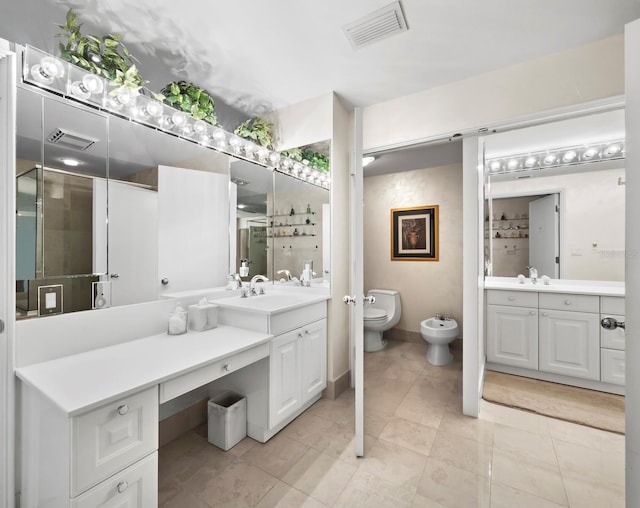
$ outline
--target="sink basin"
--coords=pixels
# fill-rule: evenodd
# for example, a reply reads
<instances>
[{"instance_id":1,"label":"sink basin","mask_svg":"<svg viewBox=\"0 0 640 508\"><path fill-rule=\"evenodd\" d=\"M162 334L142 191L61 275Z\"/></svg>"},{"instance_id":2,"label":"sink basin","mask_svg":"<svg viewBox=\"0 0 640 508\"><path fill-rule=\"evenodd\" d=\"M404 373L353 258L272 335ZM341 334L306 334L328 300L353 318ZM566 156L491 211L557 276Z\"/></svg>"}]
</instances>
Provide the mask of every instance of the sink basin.
<instances>
[{"instance_id":1,"label":"sink basin","mask_svg":"<svg viewBox=\"0 0 640 508\"><path fill-rule=\"evenodd\" d=\"M326 296L315 294L307 294L273 291L268 291L263 295L257 295L244 298L237 296L219 299L213 301L217 306L238 309L243 309L267 313L275 313L307 305L314 302L326 300Z\"/></svg>"}]
</instances>

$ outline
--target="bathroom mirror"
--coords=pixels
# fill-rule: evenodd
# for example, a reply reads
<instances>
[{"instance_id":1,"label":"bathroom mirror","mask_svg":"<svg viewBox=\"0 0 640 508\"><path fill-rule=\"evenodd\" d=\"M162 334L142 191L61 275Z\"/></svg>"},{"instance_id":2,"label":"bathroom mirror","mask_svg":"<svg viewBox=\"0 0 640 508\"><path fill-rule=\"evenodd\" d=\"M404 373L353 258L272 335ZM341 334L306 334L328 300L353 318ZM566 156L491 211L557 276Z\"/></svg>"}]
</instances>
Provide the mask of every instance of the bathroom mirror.
<instances>
[{"instance_id":1,"label":"bathroom mirror","mask_svg":"<svg viewBox=\"0 0 640 508\"><path fill-rule=\"evenodd\" d=\"M588 161L589 147L596 146L603 154L607 146L624 140L624 111L620 109L493 135L485 138L486 196L484 229L486 275L514 277L521 273L528 277L527 266L535 266L539 276L575 280L624 281L625 243L624 237L625 179L625 163L622 152L610 157L604 155L596 161ZM576 158L574 162L541 169L528 169L523 166L529 154L561 158L568 153L567 159ZM517 155L523 155L516 164ZM510 162L514 170L508 171Z\"/></svg>"},{"instance_id":2,"label":"bathroom mirror","mask_svg":"<svg viewBox=\"0 0 640 508\"><path fill-rule=\"evenodd\" d=\"M285 282L292 278L300 278L306 261L311 261L315 280L328 282L330 274L329 254L330 250L330 236L329 232L330 216L330 194L328 190L279 173L274 173L274 199L268 202L268 225L267 230L268 248L275 279Z\"/></svg>"},{"instance_id":3,"label":"bathroom mirror","mask_svg":"<svg viewBox=\"0 0 640 508\"><path fill-rule=\"evenodd\" d=\"M105 116L54 97L42 95L36 91L18 88L17 95L16 184L17 189L16 230L16 314L18 318L82 310L91 308L90 295L92 284L107 272L107 232L106 227L107 199L105 188L108 175L106 160L108 141L107 120Z\"/></svg>"}]
</instances>

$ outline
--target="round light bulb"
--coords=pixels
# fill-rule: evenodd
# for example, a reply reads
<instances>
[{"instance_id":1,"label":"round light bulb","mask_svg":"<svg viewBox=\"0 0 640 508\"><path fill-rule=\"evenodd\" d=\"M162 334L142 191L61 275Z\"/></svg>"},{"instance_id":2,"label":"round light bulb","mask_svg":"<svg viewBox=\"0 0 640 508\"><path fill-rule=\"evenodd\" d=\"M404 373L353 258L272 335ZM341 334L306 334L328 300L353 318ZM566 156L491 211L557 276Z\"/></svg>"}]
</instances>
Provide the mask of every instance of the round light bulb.
<instances>
[{"instance_id":1,"label":"round light bulb","mask_svg":"<svg viewBox=\"0 0 640 508\"><path fill-rule=\"evenodd\" d=\"M563 154L562 158L563 162L572 162L577 156L577 152L574 150L569 150Z\"/></svg>"},{"instance_id":2,"label":"round light bulb","mask_svg":"<svg viewBox=\"0 0 640 508\"><path fill-rule=\"evenodd\" d=\"M31 73L32 78L38 83L48 85L52 83L57 78L64 76L64 65L57 59L50 56L46 56L41 59L40 63L32 66Z\"/></svg>"},{"instance_id":3,"label":"round light bulb","mask_svg":"<svg viewBox=\"0 0 640 508\"><path fill-rule=\"evenodd\" d=\"M619 144L615 143L606 147L604 154L609 157L615 155L621 151L621 148Z\"/></svg>"},{"instance_id":4,"label":"round light bulb","mask_svg":"<svg viewBox=\"0 0 640 508\"><path fill-rule=\"evenodd\" d=\"M171 115L170 119L172 124L179 127L185 124L186 122L186 116L183 112L176 111Z\"/></svg>"},{"instance_id":5,"label":"round light bulb","mask_svg":"<svg viewBox=\"0 0 640 508\"><path fill-rule=\"evenodd\" d=\"M508 169L510 170L514 170L518 168L519 162L517 159L511 159L507 164Z\"/></svg>"},{"instance_id":6,"label":"round light bulb","mask_svg":"<svg viewBox=\"0 0 640 508\"><path fill-rule=\"evenodd\" d=\"M537 158L533 157L534 156L530 156L525 160L524 165L526 168L530 168L535 166L537 162Z\"/></svg>"},{"instance_id":7,"label":"round light bulb","mask_svg":"<svg viewBox=\"0 0 640 508\"><path fill-rule=\"evenodd\" d=\"M585 151L582 156L582 158L586 160L590 160L591 159L597 155L597 149L593 147L589 147Z\"/></svg>"},{"instance_id":8,"label":"round light bulb","mask_svg":"<svg viewBox=\"0 0 640 508\"><path fill-rule=\"evenodd\" d=\"M500 162L496 161L494 161L490 163L490 170L494 172L495 172L499 170L501 166Z\"/></svg>"},{"instance_id":9,"label":"round light bulb","mask_svg":"<svg viewBox=\"0 0 640 508\"><path fill-rule=\"evenodd\" d=\"M553 154L549 154L545 156L543 160L544 164L549 165L554 163L556 159L556 156Z\"/></svg>"},{"instance_id":10,"label":"round light bulb","mask_svg":"<svg viewBox=\"0 0 640 508\"><path fill-rule=\"evenodd\" d=\"M194 132L198 134L202 134L206 132L207 130L207 123L202 120L196 120L196 121L193 126L193 128Z\"/></svg>"}]
</instances>

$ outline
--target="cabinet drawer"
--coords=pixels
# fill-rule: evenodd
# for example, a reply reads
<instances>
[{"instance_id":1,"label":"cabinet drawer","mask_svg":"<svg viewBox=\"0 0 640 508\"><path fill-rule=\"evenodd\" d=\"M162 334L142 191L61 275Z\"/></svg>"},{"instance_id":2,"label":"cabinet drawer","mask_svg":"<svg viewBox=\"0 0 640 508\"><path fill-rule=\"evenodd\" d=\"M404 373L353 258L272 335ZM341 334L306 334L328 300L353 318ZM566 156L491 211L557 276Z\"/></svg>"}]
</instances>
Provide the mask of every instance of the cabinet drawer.
<instances>
[{"instance_id":1,"label":"cabinet drawer","mask_svg":"<svg viewBox=\"0 0 640 508\"><path fill-rule=\"evenodd\" d=\"M583 295L556 293L541 293L539 296L539 307L547 309L595 313L600 314L599 305L600 307L599 297L595 295Z\"/></svg>"},{"instance_id":2,"label":"cabinet drawer","mask_svg":"<svg viewBox=\"0 0 640 508\"><path fill-rule=\"evenodd\" d=\"M160 403L166 402L192 390L240 369L261 359L269 356L269 343L265 343L250 349L204 366L200 368L164 382L160 386Z\"/></svg>"},{"instance_id":3,"label":"cabinet drawer","mask_svg":"<svg viewBox=\"0 0 640 508\"><path fill-rule=\"evenodd\" d=\"M538 307L538 292L514 291L492 290L487 290L487 304L496 305L503 305L523 307Z\"/></svg>"},{"instance_id":4,"label":"cabinet drawer","mask_svg":"<svg viewBox=\"0 0 640 508\"><path fill-rule=\"evenodd\" d=\"M107 506L122 508L156 508L158 503L157 494L158 489L157 478L157 451L152 454L72 500L70 504L71 508L91 508Z\"/></svg>"},{"instance_id":5,"label":"cabinet drawer","mask_svg":"<svg viewBox=\"0 0 640 508\"><path fill-rule=\"evenodd\" d=\"M625 315L625 298L623 297L601 296L601 308L600 312L603 314L610 314Z\"/></svg>"},{"instance_id":6,"label":"cabinet drawer","mask_svg":"<svg viewBox=\"0 0 640 508\"><path fill-rule=\"evenodd\" d=\"M615 384L624 385L625 383L625 351L606 349L601 349L601 365L602 369L601 376L601 381Z\"/></svg>"},{"instance_id":7,"label":"cabinet drawer","mask_svg":"<svg viewBox=\"0 0 640 508\"><path fill-rule=\"evenodd\" d=\"M600 327L601 347L606 348L620 350L625 350L625 329L619 328L612 330L608 330L604 328ZM625 317L621 315L605 314L601 314L600 319L607 317L613 318L617 321L624 321Z\"/></svg>"},{"instance_id":8,"label":"cabinet drawer","mask_svg":"<svg viewBox=\"0 0 640 508\"><path fill-rule=\"evenodd\" d=\"M71 469L70 497L74 497L157 449L158 445L158 398L156 385L154 387L122 399L89 412L72 418Z\"/></svg>"}]
</instances>

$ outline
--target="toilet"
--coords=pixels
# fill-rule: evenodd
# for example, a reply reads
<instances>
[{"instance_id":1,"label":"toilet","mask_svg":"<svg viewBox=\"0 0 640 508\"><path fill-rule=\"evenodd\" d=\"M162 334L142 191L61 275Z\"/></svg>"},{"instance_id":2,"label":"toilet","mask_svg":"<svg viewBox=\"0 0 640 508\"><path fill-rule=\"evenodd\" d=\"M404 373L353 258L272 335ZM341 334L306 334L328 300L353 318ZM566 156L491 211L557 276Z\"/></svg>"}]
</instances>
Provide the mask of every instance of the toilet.
<instances>
[{"instance_id":1,"label":"toilet","mask_svg":"<svg viewBox=\"0 0 640 508\"><path fill-rule=\"evenodd\" d=\"M401 305L399 292L394 290L377 289L373 289L369 291L367 296L372 296L376 299L374 303L366 303L364 307L364 351L369 352L374 352L383 349L387 342L383 338L383 332L394 327L399 322L401 315Z\"/></svg>"},{"instance_id":2,"label":"toilet","mask_svg":"<svg viewBox=\"0 0 640 508\"><path fill-rule=\"evenodd\" d=\"M458 335L459 328L455 319L441 319L438 317L431 317L421 322L421 334L423 338L428 344L426 359L430 364L437 366L442 366L447 365L452 362L453 356L449 349L449 345Z\"/></svg>"}]
</instances>

